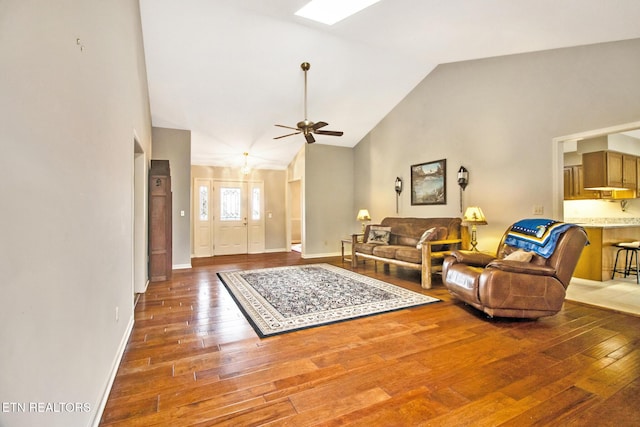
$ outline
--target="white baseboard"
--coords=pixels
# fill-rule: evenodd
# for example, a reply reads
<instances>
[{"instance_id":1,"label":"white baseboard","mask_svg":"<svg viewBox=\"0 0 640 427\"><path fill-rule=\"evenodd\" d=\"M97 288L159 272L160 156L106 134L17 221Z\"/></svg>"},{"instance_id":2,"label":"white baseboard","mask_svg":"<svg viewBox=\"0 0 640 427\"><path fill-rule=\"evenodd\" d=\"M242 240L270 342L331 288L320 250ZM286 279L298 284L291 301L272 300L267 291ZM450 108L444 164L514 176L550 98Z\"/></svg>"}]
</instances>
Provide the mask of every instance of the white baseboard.
<instances>
[{"instance_id":1,"label":"white baseboard","mask_svg":"<svg viewBox=\"0 0 640 427\"><path fill-rule=\"evenodd\" d=\"M147 279L145 283L144 288L142 291L143 292L138 292L138 294L146 293L147 290L149 285L150 281Z\"/></svg>"},{"instance_id":2,"label":"white baseboard","mask_svg":"<svg viewBox=\"0 0 640 427\"><path fill-rule=\"evenodd\" d=\"M274 249L267 249L266 248L265 253L274 253L283 252L287 252L286 248L278 248Z\"/></svg>"},{"instance_id":3,"label":"white baseboard","mask_svg":"<svg viewBox=\"0 0 640 427\"><path fill-rule=\"evenodd\" d=\"M187 264L176 264L172 265L172 269L174 270L183 269L188 269L192 268L191 262Z\"/></svg>"},{"instance_id":4,"label":"white baseboard","mask_svg":"<svg viewBox=\"0 0 640 427\"><path fill-rule=\"evenodd\" d=\"M98 427L109 396L118 370L134 325L134 315L132 314L120 344L115 358L113 362L110 375L107 382L106 387L95 414L95 416L91 424L94 427Z\"/></svg>"},{"instance_id":5,"label":"white baseboard","mask_svg":"<svg viewBox=\"0 0 640 427\"><path fill-rule=\"evenodd\" d=\"M337 252L333 253L315 254L302 254L302 258L307 259L320 258L341 256L341 252Z\"/></svg>"}]
</instances>

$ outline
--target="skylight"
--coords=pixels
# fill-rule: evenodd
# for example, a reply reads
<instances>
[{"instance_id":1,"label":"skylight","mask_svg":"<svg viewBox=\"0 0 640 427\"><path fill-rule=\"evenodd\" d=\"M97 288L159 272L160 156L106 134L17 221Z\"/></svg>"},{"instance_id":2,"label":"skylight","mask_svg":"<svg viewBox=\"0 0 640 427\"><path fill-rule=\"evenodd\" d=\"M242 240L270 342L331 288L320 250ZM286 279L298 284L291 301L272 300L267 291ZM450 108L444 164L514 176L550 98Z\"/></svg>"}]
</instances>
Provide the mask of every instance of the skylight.
<instances>
[{"instance_id":1,"label":"skylight","mask_svg":"<svg viewBox=\"0 0 640 427\"><path fill-rule=\"evenodd\" d=\"M329 25L332 25L376 3L381 0L312 0L294 14L299 16Z\"/></svg>"}]
</instances>

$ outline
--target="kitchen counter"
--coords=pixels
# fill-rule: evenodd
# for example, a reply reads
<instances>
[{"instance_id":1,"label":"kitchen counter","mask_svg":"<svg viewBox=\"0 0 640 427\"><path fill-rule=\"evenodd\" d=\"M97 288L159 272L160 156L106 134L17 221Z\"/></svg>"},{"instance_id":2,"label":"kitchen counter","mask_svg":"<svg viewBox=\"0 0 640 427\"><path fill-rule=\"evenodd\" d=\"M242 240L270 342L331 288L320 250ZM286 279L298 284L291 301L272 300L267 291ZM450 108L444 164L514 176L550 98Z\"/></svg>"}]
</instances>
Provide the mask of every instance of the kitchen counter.
<instances>
[{"instance_id":1,"label":"kitchen counter","mask_svg":"<svg viewBox=\"0 0 640 427\"><path fill-rule=\"evenodd\" d=\"M613 223L578 223L576 224L586 228L627 228L640 227L640 224Z\"/></svg>"},{"instance_id":2,"label":"kitchen counter","mask_svg":"<svg viewBox=\"0 0 640 427\"><path fill-rule=\"evenodd\" d=\"M615 245L620 242L625 242L640 241L640 224L628 223L577 223L585 228L590 244L584 248L573 276L590 280L605 281L611 279L617 249Z\"/></svg>"}]
</instances>

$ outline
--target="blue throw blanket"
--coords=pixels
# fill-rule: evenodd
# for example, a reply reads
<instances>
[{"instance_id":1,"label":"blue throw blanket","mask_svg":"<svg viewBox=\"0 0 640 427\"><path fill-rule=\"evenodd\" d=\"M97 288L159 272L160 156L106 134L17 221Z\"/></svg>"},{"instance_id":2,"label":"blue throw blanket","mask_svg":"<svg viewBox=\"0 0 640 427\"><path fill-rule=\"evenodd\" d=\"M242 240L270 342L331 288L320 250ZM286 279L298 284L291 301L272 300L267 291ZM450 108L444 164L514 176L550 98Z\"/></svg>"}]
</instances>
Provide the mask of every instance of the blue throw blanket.
<instances>
[{"instance_id":1,"label":"blue throw blanket","mask_svg":"<svg viewBox=\"0 0 640 427\"><path fill-rule=\"evenodd\" d=\"M505 244L525 250L533 252L547 259L554 251L559 237L569 228L575 226L574 224L566 223L548 219L525 219L517 222L510 229L505 240Z\"/></svg>"}]
</instances>

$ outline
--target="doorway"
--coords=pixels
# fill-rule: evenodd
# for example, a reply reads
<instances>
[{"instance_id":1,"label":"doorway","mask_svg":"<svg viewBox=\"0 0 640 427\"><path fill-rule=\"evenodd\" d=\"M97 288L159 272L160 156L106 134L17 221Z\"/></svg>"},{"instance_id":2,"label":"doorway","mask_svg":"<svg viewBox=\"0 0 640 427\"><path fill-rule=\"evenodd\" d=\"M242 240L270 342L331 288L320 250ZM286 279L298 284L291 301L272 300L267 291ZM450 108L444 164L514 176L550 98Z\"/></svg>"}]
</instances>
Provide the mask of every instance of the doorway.
<instances>
[{"instance_id":1,"label":"doorway","mask_svg":"<svg viewBox=\"0 0 640 427\"><path fill-rule=\"evenodd\" d=\"M302 212L301 189L301 180L289 181L290 201L289 200L290 217L290 238L291 250L298 252L302 252Z\"/></svg>"},{"instance_id":2,"label":"doorway","mask_svg":"<svg viewBox=\"0 0 640 427\"><path fill-rule=\"evenodd\" d=\"M143 149L136 136L134 134L133 173L133 281L133 286L134 294L145 292L148 284L147 253L147 186L147 177L146 156Z\"/></svg>"},{"instance_id":3,"label":"doorway","mask_svg":"<svg viewBox=\"0 0 640 427\"><path fill-rule=\"evenodd\" d=\"M618 133L636 131L640 129L640 122L635 122L611 127L594 130L553 138L552 143L552 171L553 193L553 200L552 213L554 218L565 218L564 207L564 171L565 145L574 143L579 140Z\"/></svg>"},{"instance_id":4,"label":"doorway","mask_svg":"<svg viewBox=\"0 0 640 427\"><path fill-rule=\"evenodd\" d=\"M226 181L221 181L208 178L195 178L194 183L194 257L201 257L236 254L261 253L265 251L264 186L264 182Z\"/></svg>"}]
</instances>

